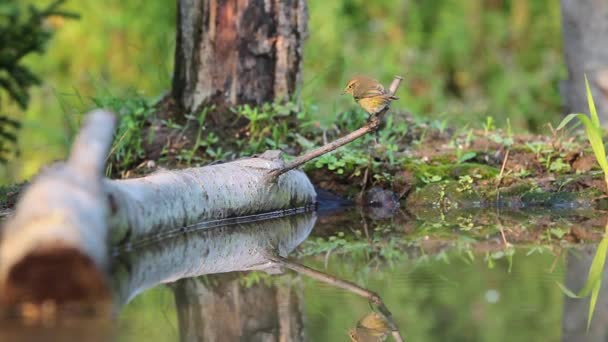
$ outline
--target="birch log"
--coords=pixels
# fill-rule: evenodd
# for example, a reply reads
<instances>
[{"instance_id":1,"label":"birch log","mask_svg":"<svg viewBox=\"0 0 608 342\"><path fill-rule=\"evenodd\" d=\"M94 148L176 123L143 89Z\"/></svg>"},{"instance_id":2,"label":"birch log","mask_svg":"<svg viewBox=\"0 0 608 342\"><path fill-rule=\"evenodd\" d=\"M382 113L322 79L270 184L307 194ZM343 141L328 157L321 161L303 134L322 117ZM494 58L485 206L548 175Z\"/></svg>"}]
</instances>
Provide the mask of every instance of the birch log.
<instances>
[{"instance_id":1,"label":"birch log","mask_svg":"<svg viewBox=\"0 0 608 342\"><path fill-rule=\"evenodd\" d=\"M49 299L60 301L84 301L105 298L109 294L106 278L108 262L108 245L136 243L188 230L194 224L202 221L219 223L257 215L276 216L286 211L304 211L313 207L316 199L315 189L302 171L290 171L273 184L263 181L269 170L279 168L284 164L276 152L268 152L257 158L247 158L223 164L177 171L161 171L142 178L127 180L107 180L102 177L107 152L112 139L114 116L109 112L98 111L89 115L82 130L78 135L68 162L56 165L42 172L33 182L18 203L14 217L6 223L0 250L0 299L7 303L27 301L40 302Z\"/></svg>"}]
</instances>

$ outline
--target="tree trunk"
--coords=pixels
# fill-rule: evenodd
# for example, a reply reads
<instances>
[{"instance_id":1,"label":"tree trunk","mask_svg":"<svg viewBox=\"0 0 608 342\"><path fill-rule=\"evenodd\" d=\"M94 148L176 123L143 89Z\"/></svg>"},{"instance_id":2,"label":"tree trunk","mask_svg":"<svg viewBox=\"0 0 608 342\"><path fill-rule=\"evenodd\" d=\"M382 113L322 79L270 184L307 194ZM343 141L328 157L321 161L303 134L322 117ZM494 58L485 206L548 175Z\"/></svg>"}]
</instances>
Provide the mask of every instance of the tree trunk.
<instances>
[{"instance_id":1,"label":"tree trunk","mask_svg":"<svg viewBox=\"0 0 608 342\"><path fill-rule=\"evenodd\" d=\"M177 105L186 113L197 112L204 106L213 104L220 108L224 108L240 104L261 104L269 101L284 100L293 96L301 82L302 46L306 33L307 9L305 0L291 0L279 1L257 0L179 0L177 39L172 93Z\"/></svg>"},{"instance_id":2,"label":"tree trunk","mask_svg":"<svg viewBox=\"0 0 608 342\"><path fill-rule=\"evenodd\" d=\"M565 101L565 105L567 113L588 113L589 109L587 103L584 79L586 73L593 93L596 106L603 126L608 126L608 2L600 0L561 0L562 12L562 24L565 59L568 69L569 79L562 84L562 97Z\"/></svg>"}]
</instances>

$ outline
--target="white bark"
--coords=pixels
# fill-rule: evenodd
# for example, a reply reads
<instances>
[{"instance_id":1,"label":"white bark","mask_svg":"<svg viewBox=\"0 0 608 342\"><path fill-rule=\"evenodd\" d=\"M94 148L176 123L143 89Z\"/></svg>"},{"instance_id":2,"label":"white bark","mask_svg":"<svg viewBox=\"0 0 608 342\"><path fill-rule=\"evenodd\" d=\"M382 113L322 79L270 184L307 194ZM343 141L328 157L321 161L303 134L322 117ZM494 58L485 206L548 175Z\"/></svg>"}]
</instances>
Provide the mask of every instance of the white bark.
<instances>
[{"instance_id":1,"label":"white bark","mask_svg":"<svg viewBox=\"0 0 608 342\"><path fill-rule=\"evenodd\" d=\"M69 161L44 170L33 182L18 203L14 217L6 223L0 250L0 288L27 289L45 281L52 283L61 276L21 269L31 267L44 269L45 265L36 264L24 263L28 256L56 255L57 251L76 251L93 266L94 270L105 274L108 263L108 244L129 244L174 234L191 228L196 222L207 221L210 225L230 219L270 212L275 216L286 210L305 211L314 205L316 196L313 186L302 171L292 171L280 177L276 183L265 182L265 176L269 170L283 166L277 152L270 151L257 158L249 158L212 166L175 171L161 171L142 178L126 180L106 180L102 175L107 152L112 140L114 117L111 113L98 111L90 114L74 145ZM75 275L62 280L80 282L82 288L84 280ZM15 268L21 264L20 274L30 275L15 277ZM16 293L0 291L0 299L6 293Z\"/></svg>"}]
</instances>

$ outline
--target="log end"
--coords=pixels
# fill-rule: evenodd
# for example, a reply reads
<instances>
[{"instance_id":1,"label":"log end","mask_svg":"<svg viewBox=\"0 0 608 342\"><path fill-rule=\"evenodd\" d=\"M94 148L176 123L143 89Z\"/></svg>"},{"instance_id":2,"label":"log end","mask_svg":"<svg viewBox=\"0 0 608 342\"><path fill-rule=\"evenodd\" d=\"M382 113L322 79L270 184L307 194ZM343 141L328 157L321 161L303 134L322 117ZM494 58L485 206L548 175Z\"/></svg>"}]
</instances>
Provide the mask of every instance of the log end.
<instances>
[{"instance_id":1,"label":"log end","mask_svg":"<svg viewBox=\"0 0 608 342\"><path fill-rule=\"evenodd\" d=\"M9 270L4 281L0 295L0 301L3 305L10 306L26 303L37 304L52 302L58 305L71 303L84 304L92 304L110 301L110 291L105 277L103 273L88 256L74 248L61 246L52 247L34 251L26 255Z\"/></svg>"}]
</instances>

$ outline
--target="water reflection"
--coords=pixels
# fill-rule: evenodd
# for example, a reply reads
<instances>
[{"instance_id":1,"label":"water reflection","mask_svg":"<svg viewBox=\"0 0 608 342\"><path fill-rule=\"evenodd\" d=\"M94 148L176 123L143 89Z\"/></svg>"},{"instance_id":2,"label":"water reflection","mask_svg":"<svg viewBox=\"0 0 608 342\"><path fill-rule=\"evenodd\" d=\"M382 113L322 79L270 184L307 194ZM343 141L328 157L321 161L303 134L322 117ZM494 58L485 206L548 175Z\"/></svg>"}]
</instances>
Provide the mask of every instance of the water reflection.
<instances>
[{"instance_id":1,"label":"water reflection","mask_svg":"<svg viewBox=\"0 0 608 342\"><path fill-rule=\"evenodd\" d=\"M608 337L608 266L605 265L602 275L602 280L597 302L588 331L587 330L589 307L589 298L581 299L565 298L564 303L562 322L562 341L605 341ZM567 251L565 283L568 288L577 290L582 288L586 285L587 277L597 250L597 246L585 246L580 249L572 249Z\"/></svg>"},{"instance_id":2,"label":"water reflection","mask_svg":"<svg viewBox=\"0 0 608 342\"><path fill-rule=\"evenodd\" d=\"M575 291L584 287L596 246L568 248L569 225L575 220L584 232L576 235L584 240L601 236L602 226L596 213L551 215L527 214L523 218L501 217L498 224L518 246L527 241L527 247L505 248L492 217L474 217L472 229L464 229L452 221L452 227L439 217L427 221L403 214L380 219L357 211L319 218L313 213L226 227L219 227L178 236L117 253L111 275L116 320L103 319L99 322L58 326L52 322L34 326L12 325L0 320L0 340L18 341L25 334L36 337L74 332L72 337L97 329L93 336L107 340L136 341L373 341L394 340L393 330L398 326L405 340L414 341L464 340L468 341L529 340L605 341L608 316L608 280L605 273L590 332L586 333L588 300L566 298L556 283L561 283ZM543 238L525 241L527 236Z\"/></svg>"},{"instance_id":3,"label":"water reflection","mask_svg":"<svg viewBox=\"0 0 608 342\"><path fill-rule=\"evenodd\" d=\"M307 213L268 220L206 229L193 233L181 235L144 246L125 253L121 253L113 260L111 276L116 307L119 308L143 290L159 284L174 282L180 279L208 274L253 270L265 270L271 273L277 266L268 259L270 255L286 256L309 235L316 221L316 213Z\"/></svg>"},{"instance_id":4,"label":"water reflection","mask_svg":"<svg viewBox=\"0 0 608 342\"><path fill-rule=\"evenodd\" d=\"M259 283L249 286L244 284L238 274L225 274L196 278L190 278L177 281L171 288L174 294L181 341L305 341L304 316L301 287L297 283L291 284L269 284Z\"/></svg>"}]
</instances>

